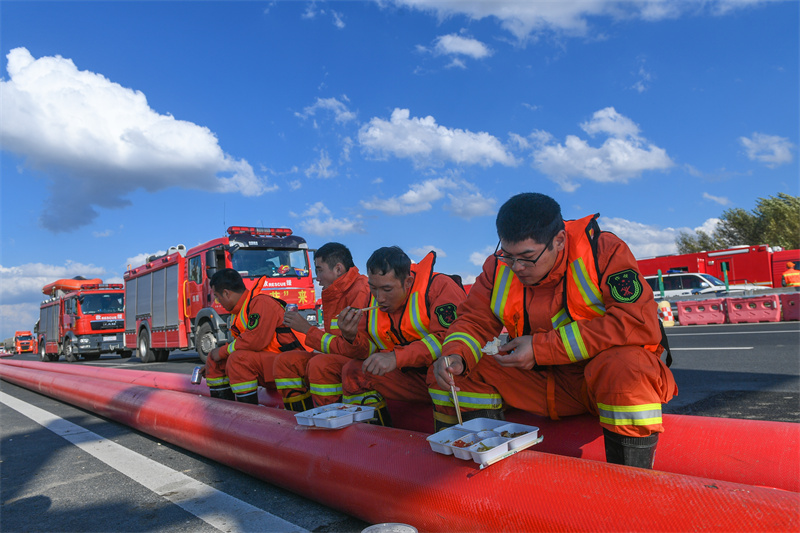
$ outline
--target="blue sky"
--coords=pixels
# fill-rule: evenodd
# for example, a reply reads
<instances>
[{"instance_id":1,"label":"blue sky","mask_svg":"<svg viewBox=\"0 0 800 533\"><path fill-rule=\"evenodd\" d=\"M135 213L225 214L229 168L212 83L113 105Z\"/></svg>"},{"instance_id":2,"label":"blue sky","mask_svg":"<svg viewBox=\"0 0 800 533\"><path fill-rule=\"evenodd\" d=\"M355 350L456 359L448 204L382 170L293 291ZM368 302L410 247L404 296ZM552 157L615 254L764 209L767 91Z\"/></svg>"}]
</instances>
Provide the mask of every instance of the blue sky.
<instances>
[{"instance_id":1,"label":"blue sky","mask_svg":"<svg viewBox=\"0 0 800 533\"><path fill-rule=\"evenodd\" d=\"M432 248L438 251L437 269L472 280L495 245L494 215L505 200L518 192L537 191L557 198L567 219L601 212L600 226L625 238L638 258L672 253L677 232L712 228L722 211L736 207L752 210L759 197L800 193L798 162L798 41L799 3L750 0L666 1L461 2L445 0L222 2L0 2L0 132L2 185L0 197L0 339L34 326L45 283L78 274L120 283L127 265L179 242L189 247L222 235L229 225L289 226L314 248L332 240L348 244L361 270L373 249L398 244L416 261Z\"/></svg>"}]
</instances>

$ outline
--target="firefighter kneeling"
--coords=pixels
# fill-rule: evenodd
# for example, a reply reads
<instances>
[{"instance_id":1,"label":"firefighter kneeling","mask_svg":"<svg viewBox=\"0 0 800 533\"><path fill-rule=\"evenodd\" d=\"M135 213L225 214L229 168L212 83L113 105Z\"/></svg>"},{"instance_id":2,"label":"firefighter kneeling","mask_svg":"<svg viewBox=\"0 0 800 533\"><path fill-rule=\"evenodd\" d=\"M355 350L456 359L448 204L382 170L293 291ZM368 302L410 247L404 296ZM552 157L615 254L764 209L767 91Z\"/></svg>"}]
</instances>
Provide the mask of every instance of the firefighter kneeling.
<instances>
[{"instance_id":1,"label":"firefighter kneeling","mask_svg":"<svg viewBox=\"0 0 800 533\"><path fill-rule=\"evenodd\" d=\"M450 385L454 386L466 420L477 410L493 411L498 419L505 405L555 419L589 412L597 416L604 433L607 462L652 469L659 432L663 432L661 406L677 394L677 386L667 364L661 361L662 335L652 291L641 279L635 259L626 244L611 233L600 232L595 215L564 223L558 203L542 194L526 193L512 197L499 209L496 223L499 239L497 251L485 260L483 268L442 345L442 356L435 363L427 384L434 403L437 430L455 422L454 405L450 399ZM485 355L482 349L505 327L511 340Z\"/></svg>"}]
</instances>

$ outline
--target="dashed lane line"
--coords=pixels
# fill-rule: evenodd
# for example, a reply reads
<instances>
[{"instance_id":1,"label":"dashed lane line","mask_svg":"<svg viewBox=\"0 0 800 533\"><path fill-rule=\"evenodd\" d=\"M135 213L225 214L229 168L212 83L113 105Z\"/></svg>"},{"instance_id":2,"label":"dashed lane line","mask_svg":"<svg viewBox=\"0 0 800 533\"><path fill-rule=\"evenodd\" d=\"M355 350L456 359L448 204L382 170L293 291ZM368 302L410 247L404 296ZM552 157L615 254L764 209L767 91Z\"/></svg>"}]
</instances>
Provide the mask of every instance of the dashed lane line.
<instances>
[{"instance_id":1,"label":"dashed lane line","mask_svg":"<svg viewBox=\"0 0 800 533\"><path fill-rule=\"evenodd\" d=\"M0 401L4 404L65 439L79 448L160 496L165 498L220 531L229 532L309 532L300 527L185 475L53 414L0 391Z\"/></svg>"}]
</instances>

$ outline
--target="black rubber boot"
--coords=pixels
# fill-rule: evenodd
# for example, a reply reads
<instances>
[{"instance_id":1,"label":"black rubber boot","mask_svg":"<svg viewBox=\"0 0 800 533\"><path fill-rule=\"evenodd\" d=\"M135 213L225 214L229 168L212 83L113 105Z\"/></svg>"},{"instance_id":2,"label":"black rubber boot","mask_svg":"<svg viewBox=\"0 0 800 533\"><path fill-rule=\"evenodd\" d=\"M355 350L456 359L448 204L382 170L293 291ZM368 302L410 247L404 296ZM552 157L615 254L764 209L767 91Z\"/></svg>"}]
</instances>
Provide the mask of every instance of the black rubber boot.
<instances>
[{"instance_id":1,"label":"black rubber boot","mask_svg":"<svg viewBox=\"0 0 800 533\"><path fill-rule=\"evenodd\" d=\"M453 426L458 423L457 417L438 412L434 410L433 414L434 420L434 432L438 432Z\"/></svg>"},{"instance_id":2,"label":"black rubber boot","mask_svg":"<svg viewBox=\"0 0 800 533\"><path fill-rule=\"evenodd\" d=\"M236 395L236 401L241 403L245 403L249 404L258 405L258 396L257 392L244 395Z\"/></svg>"},{"instance_id":3,"label":"black rubber boot","mask_svg":"<svg viewBox=\"0 0 800 533\"><path fill-rule=\"evenodd\" d=\"M235 401L235 396L230 387L226 386L227 387L213 388L209 388L210 396L212 398L225 399L223 400Z\"/></svg>"},{"instance_id":4,"label":"black rubber boot","mask_svg":"<svg viewBox=\"0 0 800 533\"><path fill-rule=\"evenodd\" d=\"M389 413L387 405L385 401L382 401L376 404L367 404L368 407L376 407L374 418L367 421L369 424L380 425L386 427L393 427L392 424L391 417Z\"/></svg>"},{"instance_id":5,"label":"black rubber boot","mask_svg":"<svg viewBox=\"0 0 800 533\"><path fill-rule=\"evenodd\" d=\"M646 437L629 437L617 434L603 428L606 458L607 463L624 465L647 469L652 469L658 440L658 433L654 433Z\"/></svg>"},{"instance_id":6,"label":"black rubber boot","mask_svg":"<svg viewBox=\"0 0 800 533\"><path fill-rule=\"evenodd\" d=\"M309 392L303 393L296 391L290 392L290 396L283 399L284 406L286 410L296 412L301 412L314 408L313 403Z\"/></svg>"}]
</instances>

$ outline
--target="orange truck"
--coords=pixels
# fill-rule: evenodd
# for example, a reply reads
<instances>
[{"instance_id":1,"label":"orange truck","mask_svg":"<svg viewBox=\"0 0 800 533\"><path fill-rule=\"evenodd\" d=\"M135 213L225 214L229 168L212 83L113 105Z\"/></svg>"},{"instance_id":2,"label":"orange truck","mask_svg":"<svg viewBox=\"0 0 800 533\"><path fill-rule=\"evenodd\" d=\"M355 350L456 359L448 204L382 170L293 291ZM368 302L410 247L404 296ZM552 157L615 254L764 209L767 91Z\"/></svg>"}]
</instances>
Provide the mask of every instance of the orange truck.
<instances>
[{"instance_id":1,"label":"orange truck","mask_svg":"<svg viewBox=\"0 0 800 533\"><path fill-rule=\"evenodd\" d=\"M32 353L36 351L36 343L31 331L15 331L14 338L14 349L16 354L28 353Z\"/></svg>"},{"instance_id":2,"label":"orange truck","mask_svg":"<svg viewBox=\"0 0 800 533\"><path fill-rule=\"evenodd\" d=\"M38 327L38 350L40 359L45 362L58 360L62 354L68 362L75 362L81 357L87 360L95 360L105 353L117 353L123 357L130 357L132 352L125 349L123 342L124 320L123 316L124 304L124 292L122 284L104 284L101 279L89 279L77 277L72 279L59 279L45 286L42 291L49 298L40 305L40 317Z\"/></svg>"},{"instance_id":3,"label":"orange truck","mask_svg":"<svg viewBox=\"0 0 800 533\"><path fill-rule=\"evenodd\" d=\"M189 249L182 245L171 247L165 255L149 257L146 263L128 270L124 275L126 299L125 316L125 347L136 351L141 362L162 362L167 360L171 350L195 350L203 362L212 349L231 338L229 332L230 314L215 301L209 282L214 273L223 268L233 268L241 274L247 287L251 287L263 276L268 277L262 292L285 302L295 304L311 325L316 325L315 293L308 245L304 238L294 235L291 229L231 226L225 235Z\"/></svg>"}]
</instances>

